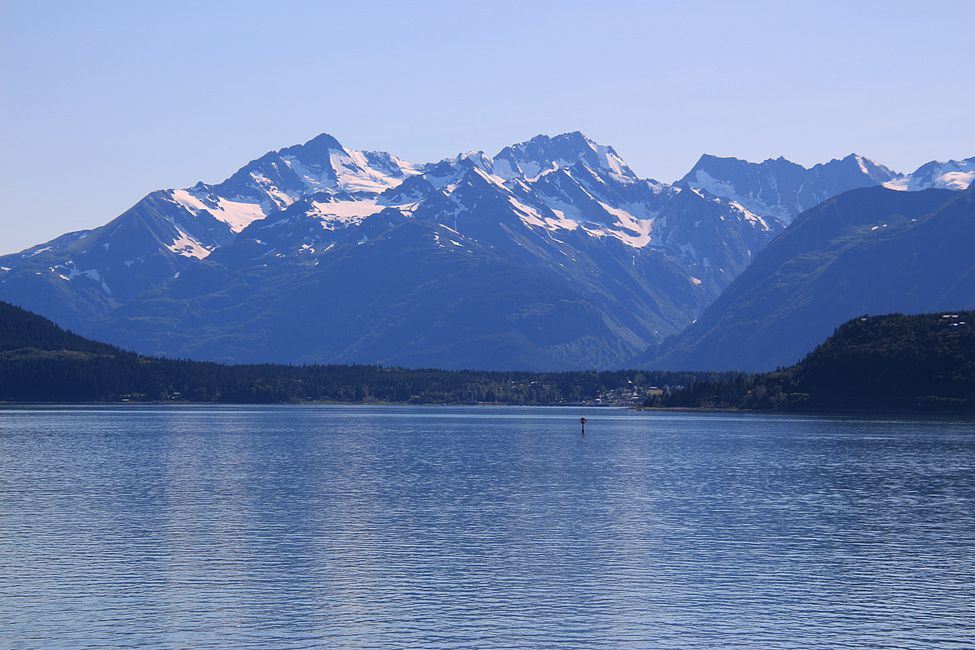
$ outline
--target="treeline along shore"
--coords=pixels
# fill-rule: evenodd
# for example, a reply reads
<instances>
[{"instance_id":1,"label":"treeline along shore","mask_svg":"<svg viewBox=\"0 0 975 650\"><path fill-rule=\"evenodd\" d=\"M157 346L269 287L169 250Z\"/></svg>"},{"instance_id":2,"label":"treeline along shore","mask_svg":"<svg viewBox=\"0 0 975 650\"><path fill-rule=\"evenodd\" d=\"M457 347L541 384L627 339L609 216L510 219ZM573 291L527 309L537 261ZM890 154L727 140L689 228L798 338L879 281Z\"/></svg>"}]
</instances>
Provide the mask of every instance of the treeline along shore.
<instances>
[{"instance_id":1,"label":"treeline along shore","mask_svg":"<svg viewBox=\"0 0 975 650\"><path fill-rule=\"evenodd\" d=\"M393 368L367 365L236 365L147 357L78 336L39 316L0 301L0 402L144 402L173 401L239 403L284 403L315 402L451 404L490 403L521 405L587 404L598 405L639 405L647 394L720 376L706 373L626 371L583 371L548 373L467 371Z\"/></svg>"},{"instance_id":2,"label":"treeline along shore","mask_svg":"<svg viewBox=\"0 0 975 650\"><path fill-rule=\"evenodd\" d=\"M799 363L773 372L754 374L737 373L695 379L680 389L648 397L643 405L650 407L740 409L766 411L847 412L956 412L975 413L975 311L954 311L919 315L892 315L856 318L844 324Z\"/></svg>"},{"instance_id":3,"label":"treeline along shore","mask_svg":"<svg viewBox=\"0 0 975 650\"><path fill-rule=\"evenodd\" d=\"M968 311L906 316L861 317L846 323L797 365L762 374L633 370L553 372L549 373L395 368L367 365L237 365L148 357L78 336L47 319L0 301L0 402L131 402L296 403L307 402L548 405L573 404L801 412L903 411L918 412L975 412L975 312Z\"/></svg>"}]
</instances>

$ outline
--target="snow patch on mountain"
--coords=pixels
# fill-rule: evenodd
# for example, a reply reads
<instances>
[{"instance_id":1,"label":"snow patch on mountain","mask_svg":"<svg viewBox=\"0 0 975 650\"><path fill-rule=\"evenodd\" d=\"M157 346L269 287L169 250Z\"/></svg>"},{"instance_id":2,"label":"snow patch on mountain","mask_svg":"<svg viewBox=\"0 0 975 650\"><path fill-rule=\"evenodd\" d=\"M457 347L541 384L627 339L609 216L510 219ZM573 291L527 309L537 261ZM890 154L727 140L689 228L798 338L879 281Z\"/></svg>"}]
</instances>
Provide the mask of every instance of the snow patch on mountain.
<instances>
[{"instance_id":1,"label":"snow patch on mountain","mask_svg":"<svg viewBox=\"0 0 975 650\"><path fill-rule=\"evenodd\" d=\"M33 257L44 253L52 250L52 246L43 246L30 249L26 252L22 254L22 257Z\"/></svg>"},{"instance_id":2,"label":"snow patch on mountain","mask_svg":"<svg viewBox=\"0 0 975 650\"><path fill-rule=\"evenodd\" d=\"M975 157L959 161L951 160L946 162L934 161L924 164L912 173L884 183L885 187L900 191L916 191L933 188L940 188L954 190L966 190L975 180Z\"/></svg>"},{"instance_id":3,"label":"snow patch on mountain","mask_svg":"<svg viewBox=\"0 0 975 650\"><path fill-rule=\"evenodd\" d=\"M616 237L629 246L636 248L642 248L650 243L653 220L649 219L640 219L624 209L611 206L599 200L599 205L610 214L616 218L616 223L622 230L607 230L608 233Z\"/></svg>"},{"instance_id":4,"label":"snow patch on mountain","mask_svg":"<svg viewBox=\"0 0 975 650\"><path fill-rule=\"evenodd\" d=\"M519 214L519 216L524 223L531 226L553 229L558 227L551 224L547 224L542 215L535 209L523 203L513 196L509 196L508 201L515 209Z\"/></svg>"},{"instance_id":5,"label":"snow patch on mountain","mask_svg":"<svg viewBox=\"0 0 975 650\"><path fill-rule=\"evenodd\" d=\"M738 195L733 183L724 180L720 180L711 176L706 170L700 169L693 172L691 176L685 179L693 186L697 187L717 196L730 197Z\"/></svg>"},{"instance_id":6,"label":"snow patch on mountain","mask_svg":"<svg viewBox=\"0 0 975 650\"><path fill-rule=\"evenodd\" d=\"M766 219L754 213L737 201L730 201L729 205L740 213L745 220L759 226L764 230L769 230L770 228L769 224Z\"/></svg>"},{"instance_id":7,"label":"snow patch on mountain","mask_svg":"<svg viewBox=\"0 0 975 650\"><path fill-rule=\"evenodd\" d=\"M271 200L277 209L282 209L290 205L295 201L296 197L281 190L271 180L261 173L256 171L250 171L249 175L256 186L262 190Z\"/></svg>"},{"instance_id":8,"label":"snow patch on mountain","mask_svg":"<svg viewBox=\"0 0 975 650\"><path fill-rule=\"evenodd\" d=\"M266 214L264 207L258 204L231 200L211 194L205 195L201 198L187 189L170 190L173 201L195 215L206 212L218 220L228 225L232 232L238 233L256 220L265 218Z\"/></svg>"},{"instance_id":9,"label":"snow patch on mountain","mask_svg":"<svg viewBox=\"0 0 975 650\"><path fill-rule=\"evenodd\" d=\"M70 282L83 277L88 279L98 284L102 291L108 295L112 294L111 289L105 281L100 272L96 269L88 269L82 270L78 269L73 260L68 260L64 264L60 264L49 268L49 271L63 281Z\"/></svg>"},{"instance_id":10,"label":"snow patch on mountain","mask_svg":"<svg viewBox=\"0 0 975 650\"><path fill-rule=\"evenodd\" d=\"M864 157L854 154L854 158L861 172L866 175L869 175L871 172L866 163Z\"/></svg>"},{"instance_id":11,"label":"snow patch on mountain","mask_svg":"<svg viewBox=\"0 0 975 650\"><path fill-rule=\"evenodd\" d=\"M353 150L341 150L331 152L329 161L335 173L336 179L335 187L344 191L355 192L372 192L378 194L402 182L402 177L405 173L403 167L397 177L390 176L388 172L371 167L367 158L363 153ZM406 167L412 174L412 168Z\"/></svg>"},{"instance_id":12,"label":"snow patch on mountain","mask_svg":"<svg viewBox=\"0 0 975 650\"><path fill-rule=\"evenodd\" d=\"M611 147L602 145L597 145L587 138L587 143L596 153L602 169L607 170L618 180L625 181L632 180L635 176L632 172L615 151Z\"/></svg>"},{"instance_id":13,"label":"snow patch on mountain","mask_svg":"<svg viewBox=\"0 0 975 650\"><path fill-rule=\"evenodd\" d=\"M310 209L307 215L322 220L322 227L326 229L333 229L338 226L344 226L358 223L368 217L379 212L385 208L377 203L377 199L370 199L323 201L313 200L310 204Z\"/></svg>"},{"instance_id":14,"label":"snow patch on mountain","mask_svg":"<svg viewBox=\"0 0 975 650\"><path fill-rule=\"evenodd\" d=\"M189 257L199 259L203 259L210 255L212 251L195 239L176 227L177 237L166 247L172 252L184 257Z\"/></svg>"}]
</instances>

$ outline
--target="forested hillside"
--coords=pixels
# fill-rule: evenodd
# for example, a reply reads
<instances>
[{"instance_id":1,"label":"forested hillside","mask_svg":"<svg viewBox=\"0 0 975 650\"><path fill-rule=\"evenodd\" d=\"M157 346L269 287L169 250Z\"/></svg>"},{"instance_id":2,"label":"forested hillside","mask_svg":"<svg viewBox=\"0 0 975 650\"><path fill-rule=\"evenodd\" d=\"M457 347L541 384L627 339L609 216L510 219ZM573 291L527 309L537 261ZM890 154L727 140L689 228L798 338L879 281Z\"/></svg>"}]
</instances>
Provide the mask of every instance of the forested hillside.
<instances>
[{"instance_id":1,"label":"forested hillside","mask_svg":"<svg viewBox=\"0 0 975 650\"><path fill-rule=\"evenodd\" d=\"M232 365L145 357L77 336L36 315L0 301L0 401L30 402L175 401L258 403L317 401L368 402L556 404L577 403L639 403L651 386L684 384L706 375L689 373L656 373L631 371L543 373L422 370L354 365L311 366L261 365Z\"/></svg>"},{"instance_id":2,"label":"forested hillside","mask_svg":"<svg viewBox=\"0 0 975 650\"><path fill-rule=\"evenodd\" d=\"M680 390L647 400L647 406L732 408L767 410L881 411L975 411L975 311L905 316L900 314L875 317L860 317L846 323L797 365L777 371L755 375L741 374L695 382Z\"/></svg>"}]
</instances>

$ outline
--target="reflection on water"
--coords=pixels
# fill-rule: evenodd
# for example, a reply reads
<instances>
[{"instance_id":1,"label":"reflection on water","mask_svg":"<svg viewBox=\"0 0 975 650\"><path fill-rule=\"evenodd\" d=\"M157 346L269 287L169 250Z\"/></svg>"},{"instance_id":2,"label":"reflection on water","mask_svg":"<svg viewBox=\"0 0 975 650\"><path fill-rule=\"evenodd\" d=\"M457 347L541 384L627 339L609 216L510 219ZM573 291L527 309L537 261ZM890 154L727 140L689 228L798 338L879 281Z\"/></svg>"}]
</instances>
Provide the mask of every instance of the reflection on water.
<instances>
[{"instance_id":1,"label":"reflection on water","mask_svg":"<svg viewBox=\"0 0 975 650\"><path fill-rule=\"evenodd\" d=\"M573 646L949 647L975 645L975 425L965 422L635 413L608 409L389 407L133 407L25 409L0 412L0 646L76 647L83 644L240 647L401 646ZM588 417L587 436L579 435L579 415Z\"/></svg>"}]
</instances>

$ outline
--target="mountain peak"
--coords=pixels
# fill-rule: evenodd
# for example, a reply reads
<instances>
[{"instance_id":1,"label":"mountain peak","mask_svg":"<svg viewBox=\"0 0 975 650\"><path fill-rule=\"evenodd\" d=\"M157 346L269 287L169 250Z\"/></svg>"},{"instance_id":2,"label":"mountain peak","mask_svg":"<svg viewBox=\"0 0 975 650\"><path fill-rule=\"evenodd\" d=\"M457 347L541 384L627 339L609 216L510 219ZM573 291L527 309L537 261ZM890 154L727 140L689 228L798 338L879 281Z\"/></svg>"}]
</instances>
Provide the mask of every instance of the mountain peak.
<instances>
[{"instance_id":1,"label":"mountain peak","mask_svg":"<svg viewBox=\"0 0 975 650\"><path fill-rule=\"evenodd\" d=\"M330 134L323 132L304 143L304 147L326 147L330 149L339 149L343 147L336 138Z\"/></svg>"},{"instance_id":2,"label":"mountain peak","mask_svg":"<svg viewBox=\"0 0 975 650\"><path fill-rule=\"evenodd\" d=\"M590 138L580 131L576 130L559 134L550 138L551 141L556 142L562 142L582 147L594 148L598 145ZM542 138L547 136L538 136Z\"/></svg>"},{"instance_id":3,"label":"mountain peak","mask_svg":"<svg viewBox=\"0 0 975 650\"><path fill-rule=\"evenodd\" d=\"M491 160L485 153L483 150L472 150L457 155L455 159L456 163L466 162L478 166L488 166Z\"/></svg>"},{"instance_id":4,"label":"mountain peak","mask_svg":"<svg viewBox=\"0 0 975 650\"><path fill-rule=\"evenodd\" d=\"M320 162L328 159L331 151L344 151L344 147L340 144L338 140L329 134L324 132L301 144L292 146L280 151L281 155L291 155L304 162Z\"/></svg>"},{"instance_id":5,"label":"mountain peak","mask_svg":"<svg viewBox=\"0 0 975 650\"><path fill-rule=\"evenodd\" d=\"M712 166L731 163L742 163L747 162L737 158L731 157L725 157L704 153L698 159L691 169L681 180L686 180L695 172L700 169L706 169Z\"/></svg>"},{"instance_id":6,"label":"mountain peak","mask_svg":"<svg viewBox=\"0 0 975 650\"><path fill-rule=\"evenodd\" d=\"M571 145L583 148L591 148L596 146L594 141L579 130L560 133L553 136L542 134L537 135L526 141L512 145L510 147L517 147L529 145L536 145L545 146L554 143L562 145Z\"/></svg>"},{"instance_id":7,"label":"mountain peak","mask_svg":"<svg viewBox=\"0 0 975 650\"><path fill-rule=\"evenodd\" d=\"M862 174L878 184L884 183L900 177L901 175L878 163L857 153L851 153L839 160L834 159L829 162L814 166L813 169L820 168L826 168L838 164L843 164L849 167L854 167Z\"/></svg>"},{"instance_id":8,"label":"mountain peak","mask_svg":"<svg viewBox=\"0 0 975 650\"><path fill-rule=\"evenodd\" d=\"M851 189L882 184L900 175L858 154L853 154L808 168L780 156L757 163L730 157L721 157L705 154L681 181L720 197L737 201L754 213L778 218L787 223L801 212L814 206L827 198Z\"/></svg>"},{"instance_id":9,"label":"mountain peak","mask_svg":"<svg viewBox=\"0 0 975 650\"><path fill-rule=\"evenodd\" d=\"M706 153L701 155L693 167L681 180L694 184L698 177L698 172L702 172L716 178L732 174L751 173L746 170L756 170L765 167L771 167L777 169L805 169L801 166L781 156L774 158L768 158L760 163L753 162L733 156L719 156Z\"/></svg>"},{"instance_id":10,"label":"mountain peak","mask_svg":"<svg viewBox=\"0 0 975 650\"><path fill-rule=\"evenodd\" d=\"M527 141L506 147L497 154L494 159L496 173L506 179L518 176L533 178L556 165L560 167L568 167L581 163L593 169L606 172L612 177L625 182L637 180L637 177L612 147L598 144L579 131L572 131L553 136L539 135Z\"/></svg>"}]
</instances>

